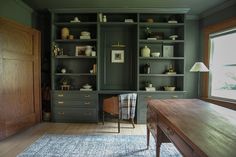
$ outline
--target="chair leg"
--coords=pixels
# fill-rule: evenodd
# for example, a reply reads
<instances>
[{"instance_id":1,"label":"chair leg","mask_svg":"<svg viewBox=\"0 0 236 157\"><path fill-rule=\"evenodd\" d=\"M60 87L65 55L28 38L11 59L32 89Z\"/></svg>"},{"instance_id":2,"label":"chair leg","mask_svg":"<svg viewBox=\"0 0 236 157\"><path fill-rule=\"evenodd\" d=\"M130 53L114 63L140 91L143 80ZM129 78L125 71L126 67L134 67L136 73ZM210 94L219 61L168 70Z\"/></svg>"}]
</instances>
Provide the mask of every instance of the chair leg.
<instances>
[{"instance_id":1,"label":"chair leg","mask_svg":"<svg viewBox=\"0 0 236 157\"><path fill-rule=\"evenodd\" d=\"M102 118L103 126L104 124L104 110L103 113Z\"/></svg>"},{"instance_id":2,"label":"chair leg","mask_svg":"<svg viewBox=\"0 0 236 157\"><path fill-rule=\"evenodd\" d=\"M134 128L135 128L134 121L134 119L132 117L131 119L133 127Z\"/></svg>"},{"instance_id":3,"label":"chair leg","mask_svg":"<svg viewBox=\"0 0 236 157\"><path fill-rule=\"evenodd\" d=\"M120 133L120 120L118 116L118 133Z\"/></svg>"}]
</instances>

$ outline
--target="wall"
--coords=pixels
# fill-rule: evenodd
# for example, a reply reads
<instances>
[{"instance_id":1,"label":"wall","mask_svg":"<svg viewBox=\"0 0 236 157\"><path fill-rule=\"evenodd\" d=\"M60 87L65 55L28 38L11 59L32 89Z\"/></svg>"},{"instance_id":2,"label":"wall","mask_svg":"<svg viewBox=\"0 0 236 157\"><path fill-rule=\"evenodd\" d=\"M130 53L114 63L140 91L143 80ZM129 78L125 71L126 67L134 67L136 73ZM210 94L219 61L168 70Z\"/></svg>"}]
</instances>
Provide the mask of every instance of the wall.
<instances>
[{"instance_id":1,"label":"wall","mask_svg":"<svg viewBox=\"0 0 236 157\"><path fill-rule=\"evenodd\" d=\"M28 6L19 0L0 0L0 16L5 18L10 19L22 24L29 26L34 26L33 14L33 10Z\"/></svg>"},{"instance_id":2,"label":"wall","mask_svg":"<svg viewBox=\"0 0 236 157\"><path fill-rule=\"evenodd\" d=\"M199 49L199 22L198 18L194 17L191 17L187 15L186 19L185 32L185 78L184 83L185 89L187 92L185 96L187 98L196 98L197 96L198 90L197 92L198 86L198 74L189 71L195 62L198 61L200 52Z\"/></svg>"}]
</instances>

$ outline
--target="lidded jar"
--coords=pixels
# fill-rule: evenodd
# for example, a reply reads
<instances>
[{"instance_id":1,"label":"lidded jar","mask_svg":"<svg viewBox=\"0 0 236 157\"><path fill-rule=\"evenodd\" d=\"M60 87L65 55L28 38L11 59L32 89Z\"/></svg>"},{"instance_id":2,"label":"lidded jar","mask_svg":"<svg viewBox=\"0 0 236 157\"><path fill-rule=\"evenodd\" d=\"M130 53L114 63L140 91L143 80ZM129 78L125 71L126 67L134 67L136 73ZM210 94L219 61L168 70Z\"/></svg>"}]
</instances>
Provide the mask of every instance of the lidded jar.
<instances>
[{"instance_id":1,"label":"lidded jar","mask_svg":"<svg viewBox=\"0 0 236 157\"><path fill-rule=\"evenodd\" d=\"M64 39L68 39L69 35L69 29L67 27L63 27L61 30L61 38Z\"/></svg>"},{"instance_id":2,"label":"lidded jar","mask_svg":"<svg viewBox=\"0 0 236 157\"><path fill-rule=\"evenodd\" d=\"M144 57L150 57L150 47L149 49L146 45L145 47L141 49L141 56Z\"/></svg>"}]
</instances>

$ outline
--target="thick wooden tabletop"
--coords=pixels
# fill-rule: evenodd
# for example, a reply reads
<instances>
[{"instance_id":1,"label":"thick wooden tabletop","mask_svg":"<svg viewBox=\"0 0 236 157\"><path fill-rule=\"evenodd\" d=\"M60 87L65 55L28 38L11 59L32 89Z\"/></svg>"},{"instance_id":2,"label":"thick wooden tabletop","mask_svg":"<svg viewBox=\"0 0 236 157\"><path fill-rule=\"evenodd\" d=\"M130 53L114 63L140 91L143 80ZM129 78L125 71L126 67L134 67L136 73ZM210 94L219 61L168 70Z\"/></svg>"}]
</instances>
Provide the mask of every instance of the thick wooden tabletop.
<instances>
[{"instance_id":1,"label":"thick wooden tabletop","mask_svg":"<svg viewBox=\"0 0 236 157\"><path fill-rule=\"evenodd\" d=\"M215 157L236 157L236 111L221 107L211 103L206 102L196 99L167 99L163 100L150 100L147 104L153 106L160 116L165 119L186 142L191 145L194 149L198 149L203 152L206 156Z\"/></svg>"}]
</instances>

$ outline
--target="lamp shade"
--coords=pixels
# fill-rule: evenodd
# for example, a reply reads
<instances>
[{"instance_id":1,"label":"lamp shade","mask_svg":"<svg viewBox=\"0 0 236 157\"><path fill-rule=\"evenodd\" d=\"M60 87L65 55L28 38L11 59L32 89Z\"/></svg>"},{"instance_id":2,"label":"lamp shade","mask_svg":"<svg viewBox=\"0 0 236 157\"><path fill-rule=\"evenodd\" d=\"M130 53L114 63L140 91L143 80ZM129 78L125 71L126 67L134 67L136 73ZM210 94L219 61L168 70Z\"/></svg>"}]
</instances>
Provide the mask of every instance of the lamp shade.
<instances>
[{"instance_id":1,"label":"lamp shade","mask_svg":"<svg viewBox=\"0 0 236 157\"><path fill-rule=\"evenodd\" d=\"M190 72L208 72L209 70L208 69L203 62L196 62L192 67L190 70Z\"/></svg>"}]
</instances>

